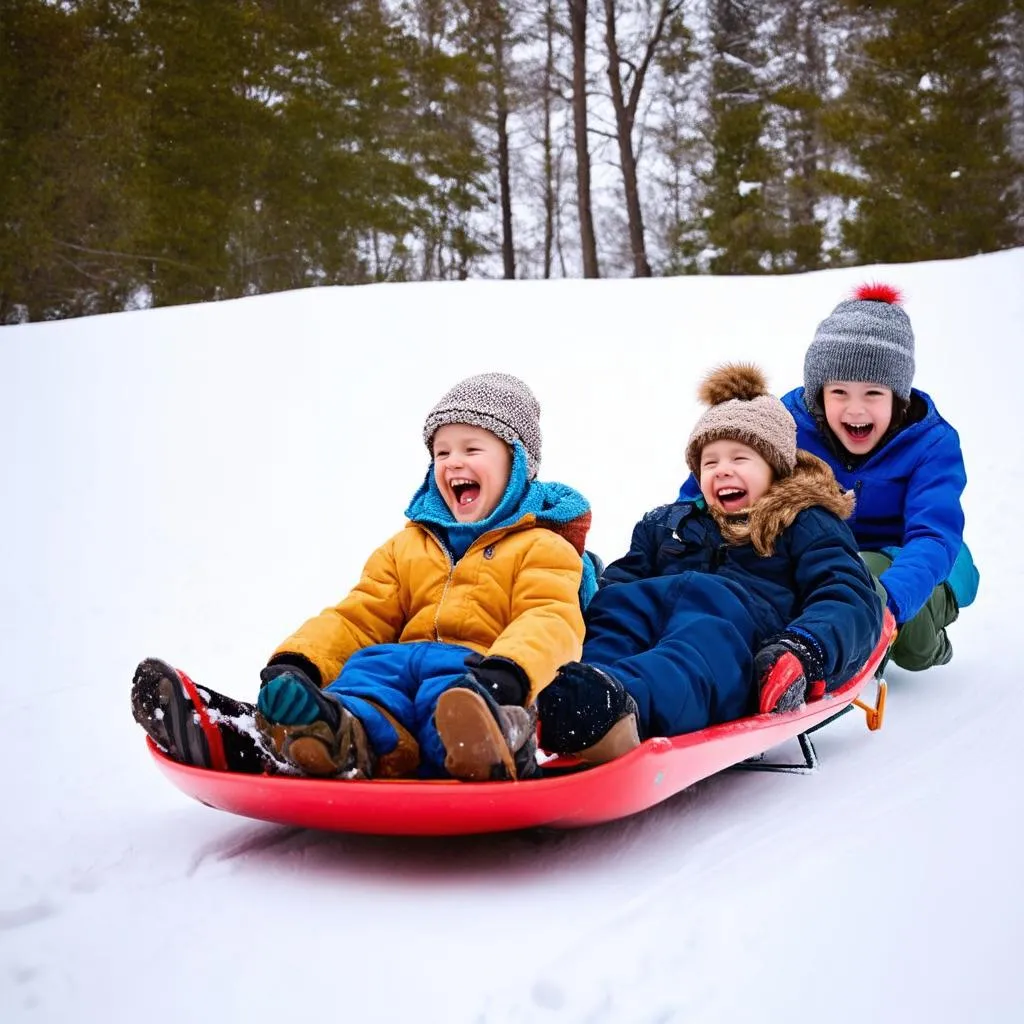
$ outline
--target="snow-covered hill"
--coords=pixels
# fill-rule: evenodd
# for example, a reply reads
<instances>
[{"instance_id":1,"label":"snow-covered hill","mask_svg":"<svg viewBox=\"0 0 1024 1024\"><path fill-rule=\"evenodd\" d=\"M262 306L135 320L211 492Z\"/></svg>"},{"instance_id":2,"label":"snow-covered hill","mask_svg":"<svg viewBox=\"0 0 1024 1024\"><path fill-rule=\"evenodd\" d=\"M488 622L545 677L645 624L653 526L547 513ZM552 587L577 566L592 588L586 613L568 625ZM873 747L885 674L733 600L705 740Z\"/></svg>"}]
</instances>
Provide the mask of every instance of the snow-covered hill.
<instances>
[{"instance_id":1,"label":"snow-covered hill","mask_svg":"<svg viewBox=\"0 0 1024 1024\"><path fill-rule=\"evenodd\" d=\"M0 330L0 706L5 774L0 913L0 1017L2 1021L264 1021L571 1022L1010 1021L1024 1014L1017 952L1024 947L1024 899L1020 877L1022 658L1018 637L1024 564L1016 518L1024 488L1020 450L1024 249L967 260L776 278L432 284L313 291ZM637 516L677 493L699 376L714 362L741 357L762 363L778 393L800 382L803 353L817 322L864 279L888 280L904 289L918 341L916 380L960 432L968 464L967 535L983 575L980 598L952 629L953 664L915 677L892 669L887 727L872 735L851 714L818 736L821 771L809 777L724 773L637 818L578 833L411 840L301 833L228 816L182 798L152 767L127 700L134 663L152 653L181 664L199 681L245 698L256 691L258 670L282 636L351 587L369 550L393 532L428 463L419 435L425 413L448 385L468 373L500 368L523 376L542 399L545 442L542 478L566 480L590 496L596 514L590 545L607 558L622 554Z\"/></svg>"}]
</instances>

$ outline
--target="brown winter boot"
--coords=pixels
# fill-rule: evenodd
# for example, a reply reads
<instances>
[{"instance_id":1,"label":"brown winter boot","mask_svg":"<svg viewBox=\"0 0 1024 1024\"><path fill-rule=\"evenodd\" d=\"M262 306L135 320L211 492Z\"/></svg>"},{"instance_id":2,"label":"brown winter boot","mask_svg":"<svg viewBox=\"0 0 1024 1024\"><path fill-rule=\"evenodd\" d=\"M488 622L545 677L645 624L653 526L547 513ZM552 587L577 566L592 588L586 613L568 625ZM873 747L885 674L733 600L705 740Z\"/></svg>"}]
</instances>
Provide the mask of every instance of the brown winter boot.
<instances>
[{"instance_id":1,"label":"brown winter boot","mask_svg":"<svg viewBox=\"0 0 1024 1024\"><path fill-rule=\"evenodd\" d=\"M631 751L640 745L640 740L636 715L632 712L617 721L601 739L591 746L575 752L575 757L588 764L597 765L613 760Z\"/></svg>"},{"instance_id":2,"label":"brown winter boot","mask_svg":"<svg viewBox=\"0 0 1024 1024\"><path fill-rule=\"evenodd\" d=\"M322 717L308 724L286 724L269 722L259 711L256 715L256 722L260 731L279 755L306 775L352 779L368 779L374 776L375 759L361 722L346 709L338 705L337 721L333 723Z\"/></svg>"},{"instance_id":3,"label":"brown winter boot","mask_svg":"<svg viewBox=\"0 0 1024 1024\"><path fill-rule=\"evenodd\" d=\"M385 717L396 731L398 738L395 748L386 754L376 754L375 777L385 779L406 777L414 774L420 763L420 750L416 738L386 710L375 702L367 700Z\"/></svg>"},{"instance_id":4,"label":"brown winter boot","mask_svg":"<svg viewBox=\"0 0 1024 1024\"><path fill-rule=\"evenodd\" d=\"M396 778L411 775L419 765L420 754L417 740L380 705L373 705L390 721L399 737L394 750L379 756L371 747L364 727L358 718L331 696L317 691L320 713L316 720L307 724L287 724L271 722L261 712L256 714L257 726L279 755L306 775L349 779Z\"/></svg>"},{"instance_id":5,"label":"brown winter boot","mask_svg":"<svg viewBox=\"0 0 1024 1024\"><path fill-rule=\"evenodd\" d=\"M485 688L475 682L458 684L440 695L435 714L435 724L446 752L445 767L452 777L469 781L523 780L540 774L536 757L536 717L533 711L517 705L499 705Z\"/></svg>"}]
</instances>

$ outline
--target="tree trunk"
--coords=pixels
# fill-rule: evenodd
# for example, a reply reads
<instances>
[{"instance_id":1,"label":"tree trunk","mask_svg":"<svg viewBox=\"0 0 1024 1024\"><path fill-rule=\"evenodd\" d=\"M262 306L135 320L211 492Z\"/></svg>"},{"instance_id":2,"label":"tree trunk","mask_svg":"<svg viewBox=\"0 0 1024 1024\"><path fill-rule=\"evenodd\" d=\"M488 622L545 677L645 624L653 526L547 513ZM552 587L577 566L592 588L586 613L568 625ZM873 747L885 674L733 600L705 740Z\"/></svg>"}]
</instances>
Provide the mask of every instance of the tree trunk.
<instances>
[{"instance_id":1,"label":"tree trunk","mask_svg":"<svg viewBox=\"0 0 1024 1024\"><path fill-rule=\"evenodd\" d=\"M617 14L615 0L604 0L608 62L608 74L616 120L617 136L622 171L635 277L651 277L651 269L647 258L645 236L637 175L637 160L633 142L633 132L641 95L650 66L665 36L666 28L681 6L682 0L661 0L656 21L639 63L626 62L632 71L632 79L627 97L625 93L621 70L624 62L619 50L616 31Z\"/></svg>"},{"instance_id":2,"label":"tree trunk","mask_svg":"<svg viewBox=\"0 0 1024 1024\"><path fill-rule=\"evenodd\" d=\"M494 56L498 154L498 170L502 225L503 278L510 280L515 279L516 273L513 231L508 124L509 109L505 78L504 46L503 35L505 18L499 16L495 19L493 43Z\"/></svg>"},{"instance_id":3,"label":"tree trunk","mask_svg":"<svg viewBox=\"0 0 1024 1024\"><path fill-rule=\"evenodd\" d=\"M544 212L543 279L550 279L552 270L553 256L555 202L552 127L552 99L554 76L554 19L553 0L547 0L545 15L545 39L546 51L542 101L543 107L543 167L544 181L543 190Z\"/></svg>"},{"instance_id":4,"label":"tree trunk","mask_svg":"<svg viewBox=\"0 0 1024 1024\"><path fill-rule=\"evenodd\" d=\"M1007 45L1005 53L1005 72L1009 102L1009 115L1008 134L1010 151L1019 168L1024 168L1024 0L1017 0L1011 6L1007 19ZM1015 225L1015 245L1024 244L1024 174L1018 173L1011 191L1013 199L1011 212Z\"/></svg>"},{"instance_id":5,"label":"tree trunk","mask_svg":"<svg viewBox=\"0 0 1024 1024\"><path fill-rule=\"evenodd\" d=\"M629 230L635 277L651 277L651 270L646 254L644 228L637 181L636 162L632 138L635 115L635 107L631 104L627 106L621 75L621 57L617 45L615 0L604 0L606 24L606 41L608 56L608 75L616 121L616 132L624 187ZM634 93L639 100L638 82L642 86L639 69L634 82ZM666 6L663 2L661 16L663 20Z\"/></svg>"},{"instance_id":6,"label":"tree trunk","mask_svg":"<svg viewBox=\"0 0 1024 1024\"><path fill-rule=\"evenodd\" d=\"M596 243L592 213L589 146L588 141L586 67L587 0L569 0L570 25L573 54L573 97L574 131L577 171L577 188L583 270L584 278L598 278L599 274Z\"/></svg>"}]
</instances>

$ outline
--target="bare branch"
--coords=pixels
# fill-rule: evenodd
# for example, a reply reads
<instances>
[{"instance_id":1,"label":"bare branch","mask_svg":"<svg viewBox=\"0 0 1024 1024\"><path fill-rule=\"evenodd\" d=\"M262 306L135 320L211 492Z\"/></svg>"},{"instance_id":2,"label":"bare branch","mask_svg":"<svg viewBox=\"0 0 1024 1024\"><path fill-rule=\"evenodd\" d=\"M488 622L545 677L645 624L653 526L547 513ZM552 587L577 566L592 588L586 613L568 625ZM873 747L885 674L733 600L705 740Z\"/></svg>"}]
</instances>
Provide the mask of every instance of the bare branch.
<instances>
[{"instance_id":1,"label":"bare branch","mask_svg":"<svg viewBox=\"0 0 1024 1024\"><path fill-rule=\"evenodd\" d=\"M194 265L164 257L134 253L127 253L110 250L95 249L83 246L60 239L54 239L56 244L78 251L94 255L110 256L120 258L158 262L191 270L201 269Z\"/></svg>"},{"instance_id":2,"label":"bare branch","mask_svg":"<svg viewBox=\"0 0 1024 1024\"><path fill-rule=\"evenodd\" d=\"M631 123L635 120L639 99L648 70L659 45L669 18L673 16L682 5L682 0L662 0L655 29L649 41L639 68L635 72L627 105Z\"/></svg>"}]
</instances>

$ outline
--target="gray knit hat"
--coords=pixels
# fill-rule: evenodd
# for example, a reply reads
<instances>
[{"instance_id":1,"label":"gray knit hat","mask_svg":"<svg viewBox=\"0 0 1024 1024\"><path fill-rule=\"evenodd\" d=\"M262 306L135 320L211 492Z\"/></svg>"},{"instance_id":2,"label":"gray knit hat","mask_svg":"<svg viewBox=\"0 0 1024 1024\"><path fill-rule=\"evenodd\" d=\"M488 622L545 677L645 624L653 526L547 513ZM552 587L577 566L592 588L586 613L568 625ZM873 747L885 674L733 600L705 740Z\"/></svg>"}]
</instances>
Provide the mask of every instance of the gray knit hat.
<instances>
[{"instance_id":1,"label":"gray knit hat","mask_svg":"<svg viewBox=\"0 0 1024 1024\"><path fill-rule=\"evenodd\" d=\"M815 412L822 388L830 381L874 382L890 388L897 397L909 400L914 372L914 335L909 317L900 304L902 296L896 288L883 284L860 285L852 299L841 302L826 319L819 324L812 342L806 353L804 367L804 401L810 411Z\"/></svg>"},{"instance_id":2,"label":"gray knit hat","mask_svg":"<svg viewBox=\"0 0 1024 1024\"><path fill-rule=\"evenodd\" d=\"M796 467L796 425L792 416L779 399L769 394L765 377L758 367L748 364L727 364L711 372L703 382L698 392L700 399L710 407L697 422L687 444L686 461L692 472L699 478L701 453L706 445L721 439L736 440L753 448L768 462L779 477L789 476Z\"/></svg>"},{"instance_id":3,"label":"gray knit hat","mask_svg":"<svg viewBox=\"0 0 1024 1024\"><path fill-rule=\"evenodd\" d=\"M458 423L472 425L488 430L511 446L518 440L524 446L528 460L528 477L532 480L537 474L541 456L540 408L537 399L525 383L512 375L501 373L486 373L466 378L448 391L427 415L422 436L431 455L434 434L442 425Z\"/></svg>"}]
</instances>

